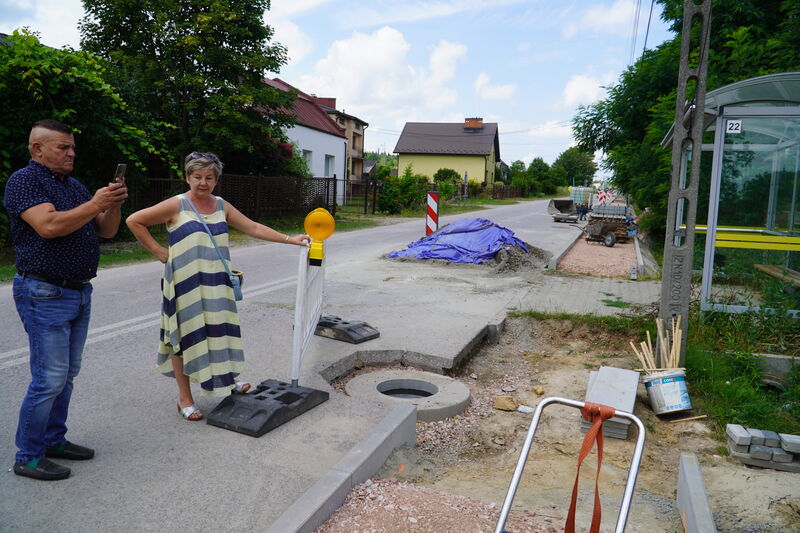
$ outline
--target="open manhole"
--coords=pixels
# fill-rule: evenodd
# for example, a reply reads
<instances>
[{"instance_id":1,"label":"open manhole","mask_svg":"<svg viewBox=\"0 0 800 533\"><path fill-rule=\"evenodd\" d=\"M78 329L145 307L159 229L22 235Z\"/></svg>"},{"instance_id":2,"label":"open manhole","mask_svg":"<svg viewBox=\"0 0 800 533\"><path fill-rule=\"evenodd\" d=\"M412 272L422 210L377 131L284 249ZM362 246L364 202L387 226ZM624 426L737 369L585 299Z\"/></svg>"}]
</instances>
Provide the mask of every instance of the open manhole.
<instances>
[{"instance_id":1,"label":"open manhole","mask_svg":"<svg viewBox=\"0 0 800 533\"><path fill-rule=\"evenodd\" d=\"M397 398L426 398L438 393L438 388L431 383L424 381L412 379L391 379L378 384L377 389L381 394Z\"/></svg>"},{"instance_id":2,"label":"open manhole","mask_svg":"<svg viewBox=\"0 0 800 533\"><path fill-rule=\"evenodd\" d=\"M410 369L402 370L378 370L356 376L345 384L345 390L351 397L391 404L408 403L415 405L417 409L417 419L421 421L435 421L461 414L469 403L470 393L466 385L454 379L438 374Z\"/></svg>"}]
</instances>

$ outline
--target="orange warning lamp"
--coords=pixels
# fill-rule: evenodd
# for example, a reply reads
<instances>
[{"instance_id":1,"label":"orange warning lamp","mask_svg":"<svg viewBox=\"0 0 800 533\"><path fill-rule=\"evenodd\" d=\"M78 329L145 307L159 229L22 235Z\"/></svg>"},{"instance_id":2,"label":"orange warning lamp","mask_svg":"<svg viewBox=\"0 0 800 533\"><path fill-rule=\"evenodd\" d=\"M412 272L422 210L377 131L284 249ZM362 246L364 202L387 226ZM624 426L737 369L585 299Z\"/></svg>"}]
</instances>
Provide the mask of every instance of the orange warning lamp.
<instances>
[{"instance_id":1,"label":"orange warning lamp","mask_svg":"<svg viewBox=\"0 0 800 533\"><path fill-rule=\"evenodd\" d=\"M317 208L307 215L304 221L304 228L306 232L312 239L309 252L309 265L321 266L324 255L324 240L328 238L334 231L335 227L335 221L332 215L328 211L323 208Z\"/></svg>"}]
</instances>

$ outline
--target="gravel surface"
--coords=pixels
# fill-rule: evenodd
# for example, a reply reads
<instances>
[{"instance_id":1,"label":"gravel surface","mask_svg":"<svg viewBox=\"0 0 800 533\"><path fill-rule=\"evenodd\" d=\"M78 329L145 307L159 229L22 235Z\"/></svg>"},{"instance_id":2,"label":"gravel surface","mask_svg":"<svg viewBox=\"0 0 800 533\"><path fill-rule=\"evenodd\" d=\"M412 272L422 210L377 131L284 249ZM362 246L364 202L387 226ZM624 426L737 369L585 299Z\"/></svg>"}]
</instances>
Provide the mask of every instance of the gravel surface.
<instances>
[{"instance_id":1,"label":"gravel surface","mask_svg":"<svg viewBox=\"0 0 800 533\"><path fill-rule=\"evenodd\" d=\"M466 497L446 493L423 486L402 482L389 478L375 481L369 480L353 489L342 506L317 532L322 533L387 533L391 532L430 533L452 532L471 533L489 533L493 531L499 516L499 510L496 506L484 504ZM547 521L525 512L512 512L506 527L516 532L551 533L557 531Z\"/></svg>"},{"instance_id":2,"label":"gravel surface","mask_svg":"<svg viewBox=\"0 0 800 533\"><path fill-rule=\"evenodd\" d=\"M557 270L603 277L621 277L630 278L631 266L637 263L634 240L630 239L624 242L618 242L612 247L607 247L600 242L590 242L581 236L558 263Z\"/></svg>"}]
</instances>

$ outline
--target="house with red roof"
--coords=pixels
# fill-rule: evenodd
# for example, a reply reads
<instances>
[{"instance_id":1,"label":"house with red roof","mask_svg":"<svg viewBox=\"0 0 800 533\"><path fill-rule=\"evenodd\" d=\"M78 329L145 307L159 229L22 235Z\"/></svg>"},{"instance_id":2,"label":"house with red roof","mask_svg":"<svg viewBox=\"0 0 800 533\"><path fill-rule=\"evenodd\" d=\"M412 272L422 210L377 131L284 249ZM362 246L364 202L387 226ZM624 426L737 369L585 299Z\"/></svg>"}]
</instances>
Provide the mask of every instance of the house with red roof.
<instances>
[{"instance_id":1,"label":"house with red roof","mask_svg":"<svg viewBox=\"0 0 800 533\"><path fill-rule=\"evenodd\" d=\"M297 98L289 111L295 115L296 123L285 131L286 135L307 162L310 171L314 177L336 177L343 180L347 175L348 148L346 132L315 102L314 97L299 90L282 80L276 79L265 79L265 83L270 86L285 91L293 91L297 93Z\"/></svg>"}]
</instances>

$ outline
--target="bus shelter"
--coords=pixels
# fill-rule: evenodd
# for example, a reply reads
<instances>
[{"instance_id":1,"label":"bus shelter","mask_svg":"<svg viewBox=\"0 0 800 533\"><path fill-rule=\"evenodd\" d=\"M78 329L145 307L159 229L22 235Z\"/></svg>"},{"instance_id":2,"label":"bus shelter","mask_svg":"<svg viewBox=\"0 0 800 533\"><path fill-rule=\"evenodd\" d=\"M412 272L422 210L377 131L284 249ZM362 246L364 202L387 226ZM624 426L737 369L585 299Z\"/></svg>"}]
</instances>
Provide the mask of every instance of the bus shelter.
<instances>
[{"instance_id":1,"label":"bus shelter","mask_svg":"<svg viewBox=\"0 0 800 533\"><path fill-rule=\"evenodd\" d=\"M694 270L702 269L700 300L702 310L740 312L773 309L800 315L800 213L797 208L800 197L800 72L789 72L751 78L708 92L705 100L703 141L698 196ZM676 210L676 240L686 233L682 214L683 204L669 207ZM685 183L693 148L688 144L683 151L681 181Z\"/></svg>"}]
</instances>

